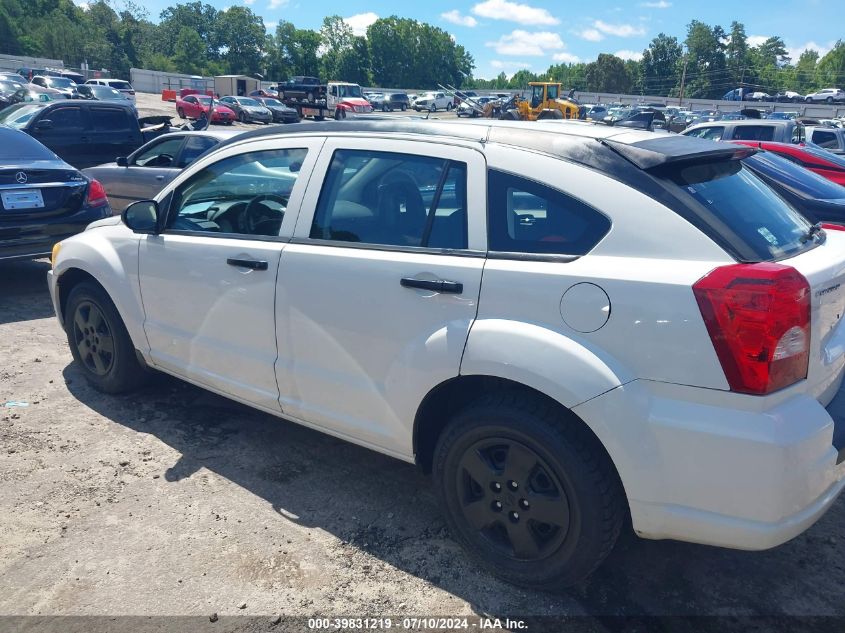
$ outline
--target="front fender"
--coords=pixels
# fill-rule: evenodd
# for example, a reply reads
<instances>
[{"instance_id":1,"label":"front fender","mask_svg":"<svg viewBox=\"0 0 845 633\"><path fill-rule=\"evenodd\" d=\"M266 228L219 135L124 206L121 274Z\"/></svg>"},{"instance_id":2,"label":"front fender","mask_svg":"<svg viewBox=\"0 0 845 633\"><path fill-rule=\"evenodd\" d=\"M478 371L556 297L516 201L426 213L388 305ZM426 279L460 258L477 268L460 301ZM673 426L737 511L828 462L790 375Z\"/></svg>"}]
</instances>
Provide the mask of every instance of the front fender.
<instances>
[{"instance_id":1,"label":"front fender","mask_svg":"<svg viewBox=\"0 0 845 633\"><path fill-rule=\"evenodd\" d=\"M58 293L67 274L74 269L85 272L96 280L107 292L118 311L136 348L146 354L149 347L143 328L144 314L138 277L138 251L139 237L122 224L95 227L63 241L53 271L58 288L54 291ZM56 295L55 306L61 306Z\"/></svg>"},{"instance_id":2,"label":"front fender","mask_svg":"<svg viewBox=\"0 0 845 633\"><path fill-rule=\"evenodd\" d=\"M494 376L523 384L544 393L569 409L632 380L634 376L615 359L597 350L591 350L583 342L535 324L501 319L475 320L469 335L460 370L461 375L477 375Z\"/></svg>"}]
</instances>

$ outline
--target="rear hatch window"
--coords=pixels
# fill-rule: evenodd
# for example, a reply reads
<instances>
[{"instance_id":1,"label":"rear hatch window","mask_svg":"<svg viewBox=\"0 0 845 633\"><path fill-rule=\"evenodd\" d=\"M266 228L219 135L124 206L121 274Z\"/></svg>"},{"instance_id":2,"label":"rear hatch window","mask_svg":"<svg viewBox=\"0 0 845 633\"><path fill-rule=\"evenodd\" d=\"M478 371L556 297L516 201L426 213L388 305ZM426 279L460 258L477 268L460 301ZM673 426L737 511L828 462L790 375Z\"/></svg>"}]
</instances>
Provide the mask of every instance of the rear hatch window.
<instances>
[{"instance_id":1,"label":"rear hatch window","mask_svg":"<svg viewBox=\"0 0 845 633\"><path fill-rule=\"evenodd\" d=\"M707 211L710 216L742 240L759 261L771 261L793 256L816 246L816 240L805 238L811 226L804 217L758 177L738 160L725 160L676 166L668 173L667 178Z\"/></svg>"}]
</instances>

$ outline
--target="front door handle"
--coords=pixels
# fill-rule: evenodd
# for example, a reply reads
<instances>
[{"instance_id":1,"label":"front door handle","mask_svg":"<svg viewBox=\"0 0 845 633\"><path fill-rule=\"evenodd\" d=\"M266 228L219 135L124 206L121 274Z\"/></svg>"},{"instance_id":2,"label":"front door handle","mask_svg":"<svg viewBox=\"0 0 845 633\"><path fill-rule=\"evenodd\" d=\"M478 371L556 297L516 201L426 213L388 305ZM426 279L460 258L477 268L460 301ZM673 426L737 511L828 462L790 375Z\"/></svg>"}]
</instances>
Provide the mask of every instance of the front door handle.
<instances>
[{"instance_id":1,"label":"front door handle","mask_svg":"<svg viewBox=\"0 0 845 633\"><path fill-rule=\"evenodd\" d=\"M155 178L158 181L163 181L165 177L164 175L156 175Z\"/></svg>"},{"instance_id":2,"label":"front door handle","mask_svg":"<svg viewBox=\"0 0 845 633\"><path fill-rule=\"evenodd\" d=\"M268 270L268 262L261 260L249 260L245 259L227 258L227 264L232 266L252 269L255 270Z\"/></svg>"},{"instance_id":3,"label":"front door handle","mask_svg":"<svg viewBox=\"0 0 845 633\"><path fill-rule=\"evenodd\" d=\"M463 291L463 284L459 282L449 281L440 279L436 280L425 280L413 278L402 278L399 283L403 287L430 290L435 292L461 294Z\"/></svg>"}]
</instances>

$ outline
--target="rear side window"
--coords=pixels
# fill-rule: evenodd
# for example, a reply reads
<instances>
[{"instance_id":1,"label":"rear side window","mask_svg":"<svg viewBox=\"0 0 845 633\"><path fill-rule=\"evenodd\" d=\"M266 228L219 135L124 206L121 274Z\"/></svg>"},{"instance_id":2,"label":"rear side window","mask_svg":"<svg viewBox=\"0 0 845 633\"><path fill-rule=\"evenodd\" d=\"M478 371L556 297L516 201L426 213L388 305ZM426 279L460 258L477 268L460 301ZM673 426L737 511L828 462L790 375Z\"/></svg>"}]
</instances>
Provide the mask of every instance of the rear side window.
<instances>
[{"instance_id":1,"label":"rear side window","mask_svg":"<svg viewBox=\"0 0 845 633\"><path fill-rule=\"evenodd\" d=\"M832 132L818 130L814 130L812 136L812 142L824 148L831 148L835 149L838 148L838 144L836 134Z\"/></svg>"},{"instance_id":2,"label":"rear side window","mask_svg":"<svg viewBox=\"0 0 845 633\"><path fill-rule=\"evenodd\" d=\"M731 160L678 167L670 172L668 178L701 205L717 220L733 232L750 248L762 262L792 256L815 245L812 240L804 241L804 237L810 227L810 223L759 178L737 160Z\"/></svg>"},{"instance_id":3,"label":"rear side window","mask_svg":"<svg viewBox=\"0 0 845 633\"><path fill-rule=\"evenodd\" d=\"M731 139L738 140L772 141L774 137L774 126L759 126L749 125L747 126L737 126L734 131Z\"/></svg>"},{"instance_id":4,"label":"rear side window","mask_svg":"<svg viewBox=\"0 0 845 633\"><path fill-rule=\"evenodd\" d=\"M611 223L607 217L585 203L546 185L511 174L490 169L488 176L488 204L489 250L501 252L567 255L585 255L610 231Z\"/></svg>"},{"instance_id":5,"label":"rear side window","mask_svg":"<svg viewBox=\"0 0 845 633\"><path fill-rule=\"evenodd\" d=\"M128 110L117 108L93 108L91 112L95 130L102 131L117 131L130 130L130 118Z\"/></svg>"},{"instance_id":6,"label":"rear side window","mask_svg":"<svg viewBox=\"0 0 845 633\"><path fill-rule=\"evenodd\" d=\"M713 126L711 127L705 127L690 131L685 135L689 136L713 140L720 140L724 133L724 126Z\"/></svg>"},{"instance_id":7,"label":"rear side window","mask_svg":"<svg viewBox=\"0 0 845 633\"><path fill-rule=\"evenodd\" d=\"M218 143L217 139L203 136L189 136L186 141L177 165L180 168L188 165L198 158L199 156Z\"/></svg>"},{"instance_id":8,"label":"rear side window","mask_svg":"<svg viewBox=\"0 0 845 633\"><path fill-rule=\"evenodd\" d=\"M128 82L122 81L112 81L107 84L114 88L118 90L132 90L131 86Z\"/></svg>"},{"instance_id":9,"label":"rear side window","mask_svg":"<svg viewBox=\"0 0 845 633\"><path fill-rule=\"evenodd\" d=\"M339 150L334 153L320 196L310 235L312 239L352 242L403 247L421 247L445 249L467 249L466 164L446 159L397 153L356 150Z\"/></svg>"}]
</instances>

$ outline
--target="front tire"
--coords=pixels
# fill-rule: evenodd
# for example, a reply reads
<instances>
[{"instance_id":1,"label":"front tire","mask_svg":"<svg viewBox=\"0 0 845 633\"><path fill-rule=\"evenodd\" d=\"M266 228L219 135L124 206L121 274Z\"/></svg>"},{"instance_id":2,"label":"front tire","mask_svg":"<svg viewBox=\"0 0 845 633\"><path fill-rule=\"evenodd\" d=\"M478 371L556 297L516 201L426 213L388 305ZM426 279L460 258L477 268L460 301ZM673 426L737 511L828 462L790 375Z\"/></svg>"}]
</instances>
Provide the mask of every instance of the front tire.
<instances>
[{"instance_id":1,"label":"front tire","mask_svg":"<svg viewBox=\"0 0 845 633\"><path fill-rule=\"evenodd\" d=\"M341 108L337 108L335 112L335 120L339 120L338 121L342 120L346 118L346 112L345 110Z\"/></svg>"},{"instance_id":2,"label":"front tire","mask_svg":"<svg viewBox=\"0 0 845 633\"><path fill-rule=\"evenodd\" d=\"M181 108L177 108L177 115L178 115L180 119L185 119L185 113L183 109Z\"/></svg>"},{"instance_id":3,"label":"front tire","mask_svg":"<svg viewBox=\"0 0 845 633\"><path fill-rule=\"evenodd\" d=\"M586 427L570 413L534 395L517 392L506 392L483 397L456 415L440 437L434 454L433 471L435 488L451 532L488 571L514 584L551 590L576 584L595 570L612 550L621 530L625 512L624 495L617 474L602 446Z\"/></svg>"},{"instance_id":4,"label":"front tire","mask_svg":"<svg viewBox=\"0 0 845 633\"><path fill-rule=\"evenodd\" d=\"M436 113L437 109L436 104L432 104L429 109L431 113Z\"/></svg>"},{"instance_id":5,"label":"front tire","mask_svg":"<svg viewBox=\"0 0 845 633\"><path fill-rule=\"evenodd\" d=\"M68 341L73 357L89 384L100 392L115 394L130 391L143 384L148 374L138 359L133 343L117 310L107 293L95 283L83 282L73 287L67 300L65 326Z\"/></svg>"}]
</instances>

